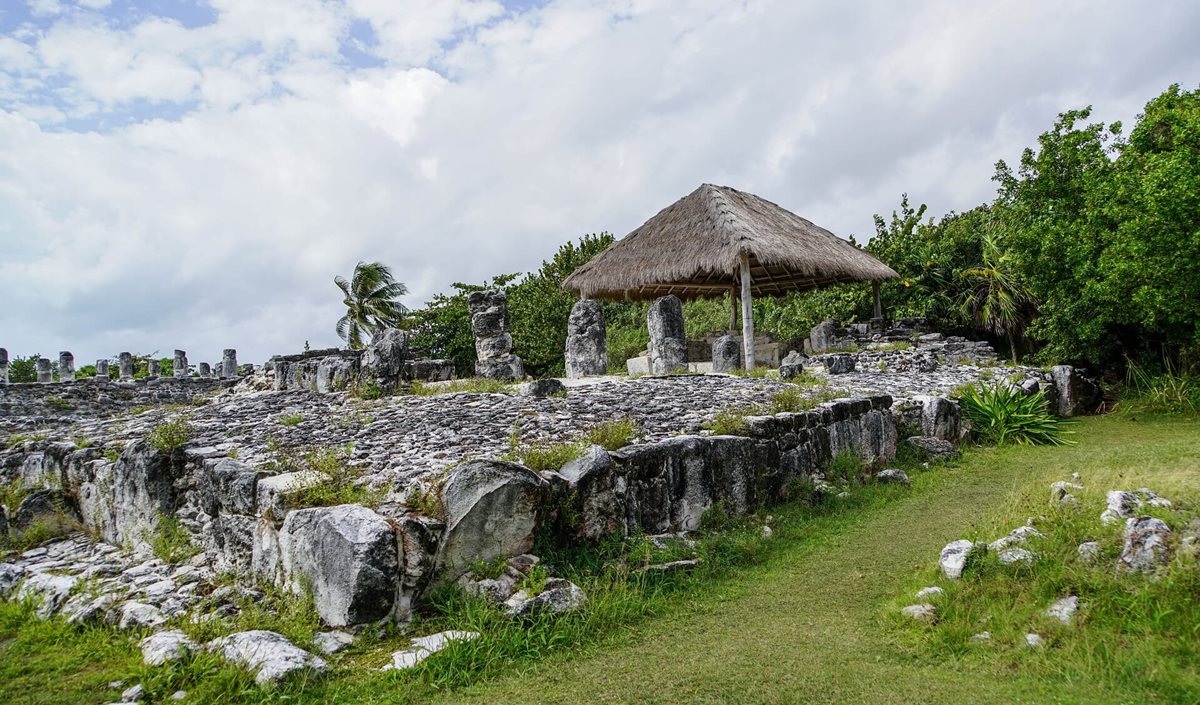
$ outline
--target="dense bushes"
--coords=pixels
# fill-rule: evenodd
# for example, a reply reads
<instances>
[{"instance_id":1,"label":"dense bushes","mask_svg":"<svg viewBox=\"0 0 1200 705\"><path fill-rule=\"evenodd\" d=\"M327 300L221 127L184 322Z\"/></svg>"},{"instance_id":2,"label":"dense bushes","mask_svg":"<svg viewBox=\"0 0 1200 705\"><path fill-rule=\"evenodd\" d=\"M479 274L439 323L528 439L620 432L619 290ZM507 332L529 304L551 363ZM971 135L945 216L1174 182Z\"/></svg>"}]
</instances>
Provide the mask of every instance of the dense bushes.
<instances>
[{"instance_id":1,"label":"dense bushes","mask_svg":"<svg viewBox=\"0 0 1200 705\"><path fill-rule=\"evenodd\" d=\"M1068 111L1022 155L1015 171L1002 161L996 165L997 199L965 212L927 219L925 205L911 206L906 194L890 219L875 216L876 235L863 247L896 270L900 279L883 284L881 296L885 314L892 318L924 315L940 330L986 338L1044 362L1082 363L1112 369L1123 368L1127 357L1156 367L1167 361L1186 372L1200 364L1200 90L1187 92L1175 85L1150 102L1127 139L1120 124L1086 123L1091 109ZM508 289L515 352L524 358L528 370L536 375L562 374L567 315L576 297L560 289L562 279L613 241L606 232L566 244L537 271L518 281L516 275L502 275L481 286L455 284L455 294L438 297L416 314L419 344L430 354L453 359L460 375L472 372L474 357L465 294L487 286ZM823 319L864 320L872 315L871 287L862 283L755 302L756 329L793 347ZM605 303L611 366L616 369L646 346L645 303ZM730 302L723 298L686 304L688 337L701 337L727 328Z\"/></svg>"}]
</instances>

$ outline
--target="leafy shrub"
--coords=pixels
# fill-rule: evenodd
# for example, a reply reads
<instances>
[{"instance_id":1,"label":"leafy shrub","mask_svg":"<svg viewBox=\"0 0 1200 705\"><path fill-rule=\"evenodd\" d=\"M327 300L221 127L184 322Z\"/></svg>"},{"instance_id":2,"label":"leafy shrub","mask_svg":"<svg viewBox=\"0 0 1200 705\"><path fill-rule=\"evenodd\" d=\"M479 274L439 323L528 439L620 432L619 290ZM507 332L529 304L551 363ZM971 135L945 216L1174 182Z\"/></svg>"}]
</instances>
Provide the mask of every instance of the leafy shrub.
<instances>
[{"instance_id":1,"label":"leafy shrub","mask_svg":"<svg viewBox=\"0 0 1200 705\"><path fill-rule=\"evenodd\" d=\"M1151 373L1144 367L1129 359L1127 367L1127 382L1139 407L1150 413L1194 414L1200 412L1200 378L1184 370L1178 371L1168 361L1162 373L1156 375Z\"/></svg>"},{"instance_id":2,"label":"leafy shrub","mask_svg":"<svg viewBox=\"0 0 1200 705\"><path fill-rule=\"evenodd\" d=\"M712 431L714 435L747 436L751 433L749 424L745 417L747 410L726 409L721 411L710 421L704 424L705 429Z\"/></svg>"},{"instance_id":3,"label":"leafy shrub","mask_svg":"<svg viewBox=\"0 0 1200 705\"><path fill-rule=\"evenodd\" d=\"M615 421L607 422L598 425L589 430L584 436L584 441L591 445L598 445L610 451L619 449L628 445L634 440L640 432L640 428L636 421L629 419L623 419Z\"/></svg>"},{"instance_id":4,"label":"leafy shrub","mask_svg":"<svg viewBox=\"0 0 1200 705\"><path fill-rule=\"evenodd\" d=\"M201 549L193 543L190 533L180 523L178 517L171 515L161 515L159 521L158 527L149 540L149 545L157 557L167 563L179 563L197 554Z\"/></svg>"},{"instance_id":5,"label":"leafy shrub","mask_svg":"<svg viewBox=\"0 0 1200 705\"><path fill-rule=\"evenodd\" d=\"M191 428L188 416L181 416L173 420L160 423L153 428L147 438L154 449L166 453L170 453L187 443L191 435Z\"/></svg>"},{"instance_id":6,"label":"leafy shrub","mask_svg":"<svg viewBox=\"0 0 1200 705\"><path fill-rule=\"evenodd\" d=\"M280 424L287 427L294 427L303 422L305 416L301 413L282 415L279 419Z\"/></svg>"},{"instance_id":7,"label":"leafy shrub","mask_svg":"<svg viewBox=\"0 0 1200 705\"><path fill-rule=\"evenodd\" d=\"M980 384L965 393L959 400L964 414L971 424L976 437L986 443L1000 445L1012 443L1024 445L1066 445L1070 442L1062 436L1067 434L1062 422L1050 413L1046 399L1040 390L1030 396L1005 384L987 386Z\"/></svg>"}]
</instances>

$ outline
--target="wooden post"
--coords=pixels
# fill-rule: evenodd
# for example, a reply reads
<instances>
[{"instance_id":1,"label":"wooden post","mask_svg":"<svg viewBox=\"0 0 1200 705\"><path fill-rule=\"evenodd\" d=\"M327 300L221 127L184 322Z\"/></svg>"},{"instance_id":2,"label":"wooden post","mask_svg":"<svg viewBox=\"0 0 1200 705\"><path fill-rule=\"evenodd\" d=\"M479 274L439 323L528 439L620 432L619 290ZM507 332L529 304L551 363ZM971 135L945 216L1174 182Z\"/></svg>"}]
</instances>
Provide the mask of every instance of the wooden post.
<instances>
[{"instance_id":1,"label":"wooden post","mask_svg":"<svg viewBox=\"0 0 1200 705\"><path fill-rule=\"evenodd\" d=\"M880 290L881 286L879 281L873 281L872 284L874 300L874 318L882 318L882 312L880 294Z\"/></svg>"},{"instance_id":2,"label":"wooden post","mask_svg":"<svg viewBox=\"0 0 1200 705\"><path fill-rule=\"evenodd\" d=\"M738 294L737 283L731 286L729 295L731 299L729 329L729 334L732 335L736 334L738 301L737 292Z\"/></svg>"},{"instance_id":3,"label":"wooden post","mask_svg":"<svg viewBox=\"0 0 1200 705\"><path fill-rule=\"evenodd\" d=\"M744 368L748 371L753 369L755 365L754 348L754 329L753 322L750 266L748 253L744 252L741 255L741 293L743 349Z\"/></svg>"}]
</instances>

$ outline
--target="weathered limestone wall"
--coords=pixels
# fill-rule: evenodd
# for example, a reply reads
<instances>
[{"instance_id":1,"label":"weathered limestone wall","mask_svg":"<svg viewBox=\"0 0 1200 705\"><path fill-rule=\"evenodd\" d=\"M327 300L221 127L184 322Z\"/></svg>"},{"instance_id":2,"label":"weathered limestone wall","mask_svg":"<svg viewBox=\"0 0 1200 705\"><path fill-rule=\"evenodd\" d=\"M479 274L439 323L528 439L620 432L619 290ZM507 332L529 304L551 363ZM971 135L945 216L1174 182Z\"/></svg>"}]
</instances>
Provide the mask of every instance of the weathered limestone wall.
<instances>
[{"instance_id":1,"label":"weathered limestone wall","mask_svg":"<svg viewBox=\"0 0 1200 705\"><path fill-rule=\"evenodd\" d=\"M815 479L834 455L847 448L870 460L883 463L894 457L896 438L888 396L830 402L810 412L749 418L750 436L679 436L609 452L597 447L557 472L536 473L514 463L485 459L461 463L441 482L419 482L374 508L351 504L331 507L304 507L299 495L305 487L327 479L312 470L275 474L230 457L214 447L189 447L169 453L157 451L144 440L130 442L116 458L96 447L79 448L71 443L30 442L0 457L0 482L19 480L27 486L52 488L83 525L111 543L129 546L151 536L163 516L177 515L207 553L206 563L215 569L264 578L289 587L310 586L321 618L334 627L408 616L431 584L457 577L478 561L527 552L540 531L560 531L559 540L588 542L609 534L695 530L705 510L720 502L733 513L750 512L784 499L790 482L799 478ZM434 501L413 501L421 492L432 493Z\"/></svg>"},{"instance_id":2,"label":"weathered limestone wall","mask_svg":"<svg viewBox=\"0 0 1200 705\"><path fill-rule=\"evenodd\" d=\"M453 373L453 364L447 360L416 359L408 348L408 332L392 329L382 332L365 350L345 350L333 349L315 350L293 355L274 356L267 364L267 369L273 376L273 389L278 390L306 390L324 393L348 390L360 383L374 383L383 394L390 393L402 384L415 380L432 382L450 379Z\"/></svg>"},{"instance_id":3,"label":"weathered limestone wall","mask_svg":"<svg viewBox=\"0 0 1200 705\"><path fill-rule=\"evenodd\" d=\"M201 378L150 378L113 381L106 378L85 378L51 384L25 383L0 386L0 434L10 434L69 424L84 418L102 418L143 406L158 406L190 403L193 399L207 395L227 385L220 380Z\"/></svg>"}]
</instances>

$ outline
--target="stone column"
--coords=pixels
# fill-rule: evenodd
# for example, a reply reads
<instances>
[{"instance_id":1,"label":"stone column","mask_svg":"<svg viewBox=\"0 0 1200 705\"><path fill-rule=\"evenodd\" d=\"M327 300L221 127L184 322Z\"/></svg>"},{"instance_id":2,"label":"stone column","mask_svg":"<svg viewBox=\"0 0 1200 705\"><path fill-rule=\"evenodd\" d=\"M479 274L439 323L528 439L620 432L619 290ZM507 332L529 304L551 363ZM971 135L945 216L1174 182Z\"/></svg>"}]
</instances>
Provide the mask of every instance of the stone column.
<instances>
[{"instance_id":1,"label":"stone column","mask_svg":"<svg viewBox=\"0 0 1200 705\"><path fill-rule=\"evenodd\" d=\"M206 362L200 362L198 368L198 373L201 378L208 378L212 376L210 364Z\"/></svg>"},{"instance_id":2,"label":"stone column","mask_svg":"<svg viewBox=\"0 0 1200 705\"><path fill-rule=\"evenodd\" d=\"M50 383L54 380L51 366L51 361L47 358L41 357L36 361L37 379L38 383Z\"/></svg>"},{"instance_id":3,"label":"stone column","mask_svg":"<svg viewBox=\"0 0 1200 705\"><path fill-rule=\"evenodd\" d=\"M565 354L566 374L568 378L579 378L591 375L603 375L607 373L608 363L605 323L600 303L593 300L581 300L574 305L569 318Z\"/></svg>"},{"instance_id":4,"label":"stone column","mask_svg":"<svg viewBox=\"0 0 1200 705\"><path fill-rule=\"evenodd\" d=\"M717 338L712 345L712 372L733 373L741 368L741 345L739 339L732 335L727 335Z\"/></svg>"},{"instance_id":5,"label":"stone column","mask_svg":"<svg viewBox=\"0 0 1200 705\"><path fill-rule=\"evenodd\" d=\"M159 359L153 358L148 358L147 365L148 378L158 378L161 373L161 363Z\"/></svg>"},{"instance_id":6,"label":"stone column","mask_svg":"<svg viewBox=\"0 0 1200 705\"><path fill-rule=\"evenodd\" d=\"M185 351L176 349L174 352L173 367L173 376L176 378L186 378L188 375L188 363Z\"/></svg>"},{"instance_id":7,"label":"stone column","mask_svg":"<svg viewBox=\"0 0 1200 705\"><path fill-rule=\"evenodd\" d=\"M9 362L8 353L5 348L0 348L0 385L7 385L10 379L9 374Z\"/></svg>"},{"instance_id":8,"label":"stone column","mask_svg":"<svg viewBox=\"0 0 1200 705\"><path fill-rule=\"evenodd\" d=\"M237 355L235 349L224 349L220 371L221 378L233 378L237 376Z\"/></svg>"},{"instance_id":9,"label":"stone column","mask_svg":"<svg viewBox=\"0 0 1200 705\"><path fill-rule=\"evenodd\" d=\"M514 381L524 378L523 364L519 357L511 353L512 339L508 332L507 315L507 295L501 291L471 292L468 302L477 354L475 370L478 377L507 381Z\"/></svg>"},{"instance_id":10,"label":"stone column","mask_svg":"<svg viewBox=\"0 0 1200 705\"><path fill-rule=\"evenodd\" d=\"M651 374L666 374L682 368L687 369L687 351L682 304L677 297L671 295L656 299L650 306L647 317L649 336L649 364Z\"/></svg>"},{"instance_id":11,"label":"stone column","mask_svg":"<svg viewBox=\"0 0 1200 705\"><path fill-rule=\"evenodd\" d=\"M61 382L72 381L75 377L74 358L72 353L68 351L61 351L59 355L59 364L58 368L59 374L59 378Z\"/></svg>"},{"instance_id":12,"label":"stone column","mask_svg":"<svg viewBox=\"0 0 1200 705\"><path fill-rule=\"evenodd\" d=\"M95 364L95 377L98 379L103 379L107 380L109 375L109 361L106 359L98 359Z\"/></svg>"},{"instance_id":13,"label":"stone column","mask_svg":"<svg viewBox=\"0 0 1200 705\"><path fill-rule=\"evenodd\" d=\"M131 353L127 352L121 352L118 357L119 379L123 381L127 381L133 379L133 362Z\"/></svg>"},{"instance_id":14,"label":"stone column","mask_svg":"<svg viewBox=\"0 0 1200 705\"><path fill-rule=\"evenodd\" d=\"M246 376L250 376L254 375L255 371L255 367L253 363L247 363L242 366L242 375Z\"/></svg>"}]
</instances>

